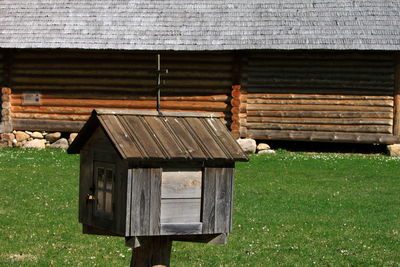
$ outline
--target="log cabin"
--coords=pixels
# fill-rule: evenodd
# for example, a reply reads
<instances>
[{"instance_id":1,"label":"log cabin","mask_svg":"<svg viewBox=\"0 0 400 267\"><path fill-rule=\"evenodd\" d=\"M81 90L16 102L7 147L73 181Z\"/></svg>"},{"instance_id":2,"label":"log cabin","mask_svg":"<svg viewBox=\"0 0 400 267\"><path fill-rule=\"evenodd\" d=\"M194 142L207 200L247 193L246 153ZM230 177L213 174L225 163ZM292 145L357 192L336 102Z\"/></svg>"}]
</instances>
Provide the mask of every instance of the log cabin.
<instances>
[{"instance_id":1,"label":"log cabin","mask_svg":"<svg viewBox=\"0 0 400 267\"><path fill-rule=\"evenodd\" d=\"M86 0L34 0L28 1L2 0L0 4L0 82L2 90L1 132L16 130L35 130L73 132L78 131L94 108L108 108L154 110L156 105L157 55L161 56L161 67L169 72L162 77L165 84L161 90L161 109L167 111L213 112L224 120L234 136L266 140L288 140L391 144L400 142L400 19L400 4L398 0L389 1L371 0L339 0L335 1L309 0L289 1L257 0L245 1L207 0L199 2L168 0L145 1L113 0L96 1Z\"/></svg>"}]
</instances>

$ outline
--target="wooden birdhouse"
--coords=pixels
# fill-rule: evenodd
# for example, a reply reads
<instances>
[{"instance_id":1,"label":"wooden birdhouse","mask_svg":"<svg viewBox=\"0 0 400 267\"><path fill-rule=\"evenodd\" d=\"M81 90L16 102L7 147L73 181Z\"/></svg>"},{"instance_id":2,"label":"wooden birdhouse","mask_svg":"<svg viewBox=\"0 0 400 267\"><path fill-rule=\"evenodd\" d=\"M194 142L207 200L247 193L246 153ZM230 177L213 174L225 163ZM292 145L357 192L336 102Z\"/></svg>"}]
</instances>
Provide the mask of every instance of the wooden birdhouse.
<instances>
[{"instance_id":1,"label":"wooden birdhouse","mask_svg":"<svg viewBox=\"0 0 400 267\"><path fill-rule=\"evenodd\" d=\"M213 241L223 242L226 236L232 229L232 203L234 170L235 161L248 161L247 157L220 119L209 114L195 113L142 111L94 110L91 116L69 148L67 153L80 153L79 221L83 224L83 233L123 236L135 246L140 245L141 238L149 236L169 236L174 240L205 242Z\"/></svg>"}]
</instances>

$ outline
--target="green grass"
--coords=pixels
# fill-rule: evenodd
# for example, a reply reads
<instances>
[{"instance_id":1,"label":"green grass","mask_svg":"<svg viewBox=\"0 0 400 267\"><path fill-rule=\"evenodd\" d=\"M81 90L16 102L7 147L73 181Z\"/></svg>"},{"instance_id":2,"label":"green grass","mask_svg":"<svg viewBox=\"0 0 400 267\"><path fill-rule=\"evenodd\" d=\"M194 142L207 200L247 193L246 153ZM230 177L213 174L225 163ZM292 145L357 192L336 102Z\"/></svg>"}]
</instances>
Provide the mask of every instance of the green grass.
<instances>
[{"instance_id":1,"label":"green grass","mask_svg":"<svg viewBox=\"0 0 400 267\"><path fill-rule=\"evenodd\" d=\"M234 231L230 236L227 246L174 242L171 262L172 266L364 266L400 266L400 160L380 155L376 156L289 153L282 151L275 155L252 156L250 163L237 164L235 187ZM0 266L129 266L131 251L125 246L122 238L83 235L77 217L79 157L75 155L68 155L62 151L54 150L38 151L1 149L0 154Z\"/></svg>"}]
</instances>

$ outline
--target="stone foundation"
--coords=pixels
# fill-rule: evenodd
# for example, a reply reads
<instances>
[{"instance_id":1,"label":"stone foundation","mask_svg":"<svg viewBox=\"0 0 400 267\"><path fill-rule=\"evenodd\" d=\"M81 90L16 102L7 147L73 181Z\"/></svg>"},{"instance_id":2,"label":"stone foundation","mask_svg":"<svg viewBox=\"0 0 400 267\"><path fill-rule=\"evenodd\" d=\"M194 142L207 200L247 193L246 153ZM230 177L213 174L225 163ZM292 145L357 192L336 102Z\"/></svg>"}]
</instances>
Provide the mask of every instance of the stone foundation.
<instances>
[{"instance_id":1,"label":"stone foundation","mask_svg":"<svg viewBox=\"0 0 400 267\"><path fill-rule=\"evenodd\" d=\"M237 141L238 143L246 154L256 154L254 153L262 154L266 154L266 153L270 154L274 154L276 152L275 151L271 149L269 145L265 143L259 143L257 144L256 140L249 138L245 138L243 139L237 139Z\"/></svg>"},{"instance_id":2,"label":"stone foundation","mask_svg":"<svg viewBox=\"0 0 400 267\"><path fill-rule=\"evenodd\" d=\"M394 145L389 145L387 146L388 154L393 157L400 157L400 144L392 144Z\"/></svg>"},{"instance_id":3,"label":"stone foundation","mask_svg":"<svg viewBox=\"0 0 400 267\"><path fill-rule=\"evenodd\" d=\"M32 148L43 149L47 147L56 148L67 149L77 135L77 133L63 134L59 132L42 132L18 131L14 131L11 133L4 133L0 134L0 147L15 147Z\"/></svg>"}]
</instances>

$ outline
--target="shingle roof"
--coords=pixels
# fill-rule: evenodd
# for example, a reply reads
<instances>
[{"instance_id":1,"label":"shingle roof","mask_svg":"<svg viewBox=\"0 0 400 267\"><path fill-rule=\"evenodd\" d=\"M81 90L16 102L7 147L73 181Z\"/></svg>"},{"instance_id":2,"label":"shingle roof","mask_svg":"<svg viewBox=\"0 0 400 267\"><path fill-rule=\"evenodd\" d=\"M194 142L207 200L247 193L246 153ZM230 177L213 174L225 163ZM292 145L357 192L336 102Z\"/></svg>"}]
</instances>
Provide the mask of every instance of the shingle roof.
<instances>
[{"instance_id":1,"label":"shingle roof","mask_svg":"<svg viewBox=\"0 0 400 267\"><path fill-rule=\"evenodd\" d=\"M100 110L94 110L92 114L68 150L69 153L79 153L81 149L91 136L91 135L100 125L122 158L136 160L198 160L205 161L216 160L239 161L248 161L247 157L220 119L210 114L179 112L162 112L162 115L155 111Z\"/></svg>"},{"instance_id":2,"label":"shingle roof","mask_svg":"<svg viewBox=\"0 0 400 267\"><path fill-rule=\"evenodd\" d=\"M400 0L394 0L203 0L199 1L159 0L8 0L0 0L0 48L69 48L147 50L226 50L249 49L345 49L368 50L400 50Z\"/></svg>"}]
</instances>

